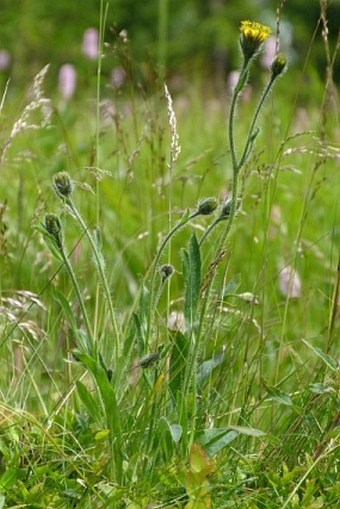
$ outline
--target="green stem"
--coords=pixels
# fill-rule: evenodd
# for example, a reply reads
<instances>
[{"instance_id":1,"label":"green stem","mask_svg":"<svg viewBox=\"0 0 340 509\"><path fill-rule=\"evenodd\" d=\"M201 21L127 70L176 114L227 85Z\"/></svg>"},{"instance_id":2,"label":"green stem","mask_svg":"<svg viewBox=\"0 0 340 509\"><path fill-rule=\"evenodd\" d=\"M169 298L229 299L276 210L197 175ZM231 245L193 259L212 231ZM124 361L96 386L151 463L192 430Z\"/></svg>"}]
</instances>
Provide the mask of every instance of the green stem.
<instances>
[{"instance_id":1,"label":"green stem","mask_svg":"<svg viewBox=\"0 0 340 509\"><path fill-rule=\"evenodd\" d=\"M157 308L158 303L164 288L165 284L165 282L169 280L170 279L161 279L156 295L154 299L154 308Z\"/></svg>"},{"instance_id":2,"label":"green stem","mask_svg":"<svg viewBox=\"0 0 340 509\"><path fill-rule=\"evenodd\" d=\"M239 164L239 169L241 169L245 163L250 152L254 141L253 136L254 131L255 127L259 114L271 88L275 80L271 77L267 85L264 90L257 106L250 126L248 135L244 150L241 158Z\"/></svg>"},{"instance_id":3,"label":"green stem","mask_svg":"<svg viewBox=\"0 0 340 509\"><path fill-rule=\"evenodd\" d=\"M183 227L189 222L200 214L197 210L191 214L183 221L183 218L171 229L163 240L154 260L150 280L150 294L149 313L147 329L147 337L148 339L151 327L151 323L154 305L154 296L153 298L155 279L156 273L160 258L163 252L165 247L171 238L177 231Z\"/></svg>"},{"instance_id":4,"label":"green stem","mask_svg":"<svg viewBox=\"0 0 340 509\"><path fill-rule=\"evenodd\" d=\"M245 84L240 87L240 83L243 81L249 65L249 61L244 60L241 68L239 77L238 82L235 87L231 102L229 116L228 130L229 138L229 144L231 155L231 159L233 170L234 176L236 172L237 174L238 168L237 157L236 152L234 136L234 120L238 97L243 88L244 88Z\"/></svg>"},{"instance_id":5,"label":"green stem","mask_svg":"<svg viewBox=\"0 0 340 509\"><path fill-rule=\"evenodd\" d=\"M239 79L234 91L231 101L228 126L229 143L233 173L232 188L232 192L230 212L225 230L222 235L218 246L216 260L218 258L223 248L230 233L236 213L237 208L238 188L238 177L241 166L237 161L237 157L234 136L234 130L235 114L238 96L243 89L246 83L246 75L250 61L248 60L244 60L241 69ZM205 294L201 310L199 325L197 332L193 356L194 360L196 360L201 337L203 332L204 317L205 317L209 300L210 291L214 280L214 276L213 274L205 290ZM200 241L200 245L220 220L218 217L210 226L205 233Z\"/></svg>"},{"instance_id":6,"label":"green stem","mask_svg":"<svg viewBox=\"0 0 340 509\"><path fill-rule=\"evenodd\" d=\"M71 264L67 255L64 248L63 243L59 247L60 252L69 275L76 294L84 321L87 334L88 338L90 342L90 352L86 352L93 356L96 356L96 344L94 336L92 330L89 318L81 292Z\"/></svg>"},{"instance_id":7,"label":"green stem","mask_svg":"<svg viewBox=\"0 0 340 509\"><path fill-rule=\"evenodd\" d=\"M101 90L100 92L101 84L102 59L104 32L108 8L108 4L106 4L105 13L104 10L104 0L100 0L100 14L99 29L98 52L97 77L96 86L96 119L95 142L96 146L95 151L95 166L98 167L99 165L99 149L100 127L100 106ZM96 218L97 224L99 224L100 212L99 184L99 182L96 178Z\"/></svg>"},{"instance_id":8,"label":"green stem","mask_svg":"<svg viewBox=\"0 0 340 509\"><path fill-rule=\"evenodd\" d=\"M182 220L180 221L171 229L163 240L161 245L158 251L155 259L153 263L153 267L151 279L151 285L153 285L158 264L163 251L166 245L170 239L180 228L184 226L194 218L198 216L199 215L197 211L196 211L191 214L188 217L184 222Z\"/></svg>"},{"instance_id":9,"label":"green stem","mask_svg":"<svg viewBox=\"0 0 340 509\"><path fill-rule=\"evenodd\" d=\"M158 44L158 63L160 67L160 72L162 80L166 74L167 52L167 42L168 20L168 0L159 0L158 17L159 15L158 30L158 35L159 39Z\"/></svg>"},{"instance_id":10,"label":"green stem","mask_svg":"<svg viewBox=\"0 0 340 509\"><path fill-rule=\"evenodd\" d=\"M199 247L201 247L201 246L213 229L220 223L222 219L219 217L217 217L208 227L202 236L199 241Z\"/></svg>"},{"instance_id":11,"label":"green stem","mask_svg":"<svg viewBox=\"0 0 340 509\"><path fill-rule=\"evenodd\" d=\"M109 285L106 277L102 259L95 242L85 223L77 209L74 204L71 198L67 198L66 203L69 207L79 223L88 239L95 259L98 270L99 275L101 279L106 297L109 313L114 332L115 358L116 360L119 356L119 331L116 318L115 313L112 302Z\"/></svg>"}]
</instances>

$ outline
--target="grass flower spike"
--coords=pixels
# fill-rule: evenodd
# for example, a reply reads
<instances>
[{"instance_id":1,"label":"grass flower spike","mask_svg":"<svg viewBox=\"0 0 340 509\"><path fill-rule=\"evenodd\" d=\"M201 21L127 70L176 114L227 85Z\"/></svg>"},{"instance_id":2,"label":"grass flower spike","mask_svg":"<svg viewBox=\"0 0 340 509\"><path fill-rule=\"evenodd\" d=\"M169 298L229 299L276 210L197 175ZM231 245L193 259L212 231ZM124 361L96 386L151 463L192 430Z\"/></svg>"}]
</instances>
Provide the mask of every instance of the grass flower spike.
<instances>
[{"instance_id":1,"label":"grass flower spike","mask_svg":"<svg viewBox=\"0 0 340 509\"><path fill-rule=\"evenodd\" d=\"M270 28L257 22L254 22L247 20L241 22L240 29L241 33L240 42L241 47L245 60L248 61L258 52L262 44L269 36L271 32Z\"/></svg>"}]
</instances>

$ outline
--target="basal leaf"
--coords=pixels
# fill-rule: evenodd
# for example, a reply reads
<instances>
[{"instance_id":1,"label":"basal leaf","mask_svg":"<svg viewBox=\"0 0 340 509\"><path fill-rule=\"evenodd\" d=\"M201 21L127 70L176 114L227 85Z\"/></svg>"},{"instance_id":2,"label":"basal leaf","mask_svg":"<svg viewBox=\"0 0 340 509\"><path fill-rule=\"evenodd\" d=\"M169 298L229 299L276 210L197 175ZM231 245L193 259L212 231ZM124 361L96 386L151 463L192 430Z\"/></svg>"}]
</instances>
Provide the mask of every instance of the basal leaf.
<instances>
[{"instance_id":1,"label":"basal leaf","mask_svg":"<svg viewBox=\"0 0 340 509\"><path fill-rule=\"evenodd\" d=\"M249 435L247 436L257 437L264 436L267 434L261 430L255 428L240 426L229 426L229 429L233 430L239 433L240 434Z\"/></svg>"},{"instance_id":2,"label":"basal leaf","mask_svg":"<svg viewBox=\"0 0 340 509\"><path fill-rule=\"evenodd\" d=\"M205 381L209 376L213 370L215 368L222 363L224 357L225 347L223 347L221 352L216 356L211 359L204 361L198 368L197 379L199 386L203 386Z\"/></svg>"},{"instance_id":3,"label":"basal leaf","mask_svg":"<svg viewBox=\"0 0 340 509\"><path fill-rule=\"evenodd\" d=\"M216 428L206 429L201 432L197 437L197 441L204 449L209 456L213 456L219 452L225 447L231 443L240 433L236 430L232 430L228 427L229 428Z\"/></svg>"},{"instance_id":4,"label":"basal leaf","mask_svg":"<svg viewBox=\"0 0 340 509\"><path fill-rule=\"evenodd\" d=\"M99 423L101 419L100 420L101 415L98 403L92 395L89 390L82 382L78 380L76 384L79 396L82 402L90 414L97 423Z\"/></svg>"},{"instance_id":5,"label":"basal leaf","mask_svg":"<svg viewBox=\"0 0 340 509\"><path fill-rule=\"evenodd\" d=\"M337 362L329 355L325 353L320 349L319 348L312 345L308 342L306 340L302 339L303 343L310 349L314 352L316 356L320 358L331 370L336 372L339 368Z\"/></svg>"},{"instance_id":6,"label":"basal leaf","mask_svg":"<svg viewBox=\"0 0 340 509\"><path fill-rule=\"evenodd\" d=\"M268 398L278 402L279 403L287 406L291 406L294 404L293 403L289 394L275 387L268 385L264 380L263 383L267 391L267 396Z\"/></svg>"},{"instance_id":7,"label":"basal leaf","mask_svg":"<svg viewBox=\"0 0 340 509\"><path fill-rule=\"evenodd\" d=\"M190 346L188 338L180 331L176 331L171 335L173 342L171 350L170 359L170 375L169 386L172 396L176 402L177 396L177 392L183 388L183 384L185 377L186 370L188 363L189 348Z\"/></svg>"}]
</instances>

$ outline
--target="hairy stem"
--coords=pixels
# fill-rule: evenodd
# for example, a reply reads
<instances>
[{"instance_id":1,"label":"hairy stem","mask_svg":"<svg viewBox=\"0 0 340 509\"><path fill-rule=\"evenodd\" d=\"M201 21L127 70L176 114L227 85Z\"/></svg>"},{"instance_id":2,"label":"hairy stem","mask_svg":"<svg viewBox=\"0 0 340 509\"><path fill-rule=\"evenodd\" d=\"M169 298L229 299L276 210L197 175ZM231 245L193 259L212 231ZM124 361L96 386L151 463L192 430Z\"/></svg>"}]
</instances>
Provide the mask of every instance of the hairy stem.
<instances>
[{"instance_id":1,"label":"hairy stem","mask_svg":"<svg viewBox=\"0 0 340 509\"><path fill-rule=\"evenodd\" d=\"M119 331L116 318L115 312L113 306L110 290L103 265L103 261L100 254L97 246L82 217L75 206L71 198L67 198L66 203L69 207L79 223L88 239L95 259L98 272L102 282L105 294L110 317L111 322L114 330L114 340L116 360L118 358L119 354L120 347L119 342Z\"/></svg>"}]
</instances>

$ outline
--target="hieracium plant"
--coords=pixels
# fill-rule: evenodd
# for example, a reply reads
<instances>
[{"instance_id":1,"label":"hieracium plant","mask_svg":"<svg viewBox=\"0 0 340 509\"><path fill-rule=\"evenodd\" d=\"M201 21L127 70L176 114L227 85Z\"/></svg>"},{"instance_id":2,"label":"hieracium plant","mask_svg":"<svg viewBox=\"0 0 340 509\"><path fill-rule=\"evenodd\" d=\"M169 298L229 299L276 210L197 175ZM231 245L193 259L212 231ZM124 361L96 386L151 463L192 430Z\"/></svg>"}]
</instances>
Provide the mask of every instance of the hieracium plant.
<instances>
[{"instance_id":1,"label":"hieracium plant","mask_svg":"<svg viewBox=\"0 0 340 509\"><path fill-rule=\"evenodd\" d=\"M144 411L136 409L148 423L147 431L143 434L142 457L146 458L155 443L156 419L163 417L163 412L170 414L166 417L176 424L176 442L181 441L182 451L189 451L194 442L198 420L198 387L209 376L209 371L222 362L224 351L209 361L209 366L200 360L206 331L206 315L210 290L212 286L217 265L223 257L235 217L241 204L238 189L240 173L252 151L259 132L257 121L266 99L278 77L285 71L287 64L284 54L277 54L269 68L269 78L255 109L243 147L237 147L235 141L235 114L239 98L248 82L250 69L270 33L269 28L256 22L242 21L240 27L240 44L242 61L238 80L231 99L228 126L228 137L232 171L232 183L230 196L220 205L215 197L201 199L193 211L187 210L175 226L169 221L169 230L162 240L140 291L139 302L128 316L126 324L118 323L112 297L112 290L108 282L98 229L90 231L73 201L74 184L68 172L59 172L53 178L53 189L63 203L65 208L78 223L90 246L108 313L110 330L99 331L92 324L72 265L64 244L63 228L59 217L47 213L41 230L50 249L67 270L77 298L82 316L83 327L72 324L76 345L75 358L83 363L92 376L103 406L107 427L111 434L111 468L112 478L119 482L123 480L123 465L127 460L129 448L124 441L125 431L121 407L128 395L128 381L124 384L124 373L128 372L133 352L138 352L141 360L136 365L142 368L146 392ZM208 217L216 215L199 239L192 233L188 248L181 251L182 273L184 284L183 324L163 337L157 330L157 310L163 290L167 287L175 271L169 255L167 264L161 260L173 236L192 221L203 216ZM221 233L216 252L206 277L202 279L201 249L209 234L220 224L225 225ZM172 138L169 171L171 175L180 150L171 96L165 87ZM109 337L112 342L110 368L106 367L105 350L98 341L98 337ZM77 386L81 397L92 413L95 402L82 383L78 381ZM157 407L159 413L157 418L155 399L160 392L165 391L164 400L168 403ZM158 366L162 362L166 372L157 378ZM155 370L155 376L151 379L145 372ZM168 312L171 306L168 291ZM71 317L63 300L67 316Z\"/></svg>"},{"instance_id":2,"label":"hieracium plant","mask_svg":"<svg viewBox=\"0 0 340 509\"><path fill-rule=\"evenodd\" d=\"M254 112L249 128L245 143L239 154L235 142L235 114L238 101L241 94L248 82L250 69L261 50L264 43L269 36L271 32L270 28L257 22L246 20L241 22L240 29L240 45L242 56L242 62L237 83L234 89L230 105L228 129L229 146L233 176L231 197L227 198L218 217L206 232L205 237L212 227L224 219L228 220L226 229L222 239L223 245L229 233L236 213L240 205L240 200L238 196L238 182L240 172L251 154L256 138L260 131L256 124L264 103L276 80L286 70L287 64L286 57L281 53L277 54L270 67L270 76Z\"/></svg>"}]
</instances>

